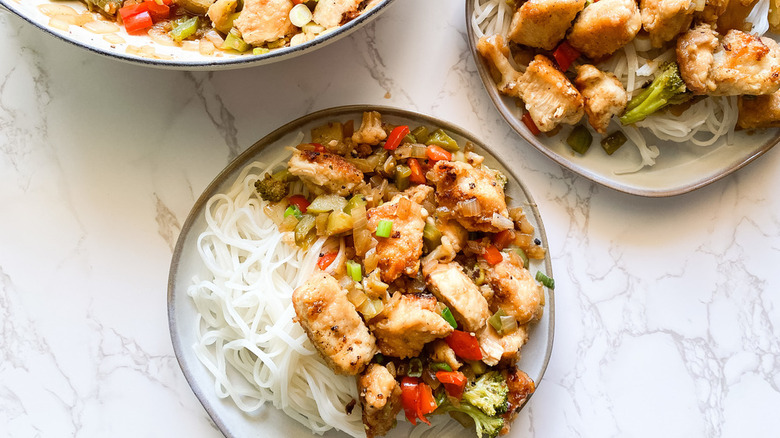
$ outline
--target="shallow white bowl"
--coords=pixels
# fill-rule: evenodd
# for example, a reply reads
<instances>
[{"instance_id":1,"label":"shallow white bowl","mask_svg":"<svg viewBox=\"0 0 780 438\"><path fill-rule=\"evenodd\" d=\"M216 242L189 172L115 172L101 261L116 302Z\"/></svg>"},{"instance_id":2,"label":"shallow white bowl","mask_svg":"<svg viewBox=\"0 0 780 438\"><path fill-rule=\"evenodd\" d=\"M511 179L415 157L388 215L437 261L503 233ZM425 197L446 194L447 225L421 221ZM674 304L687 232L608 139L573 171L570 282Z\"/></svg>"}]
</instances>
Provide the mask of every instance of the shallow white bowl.
<instances>
[{"instance_id":1,"label":"shallow white bowl","mask_svg":"<svg viewBox=\"0 0 780 438\"><path fill-rule=\"evenodd\" d=\"M507 194L511 199L511 206L522 206L544 248L548 248L547 237L537 206L527 189L512 171L504 166L500 158L511 150L511 145L496 145L489 150L471 134L456 126L426 115L388 107L360 105L332 108L313 113L286 124L257 142L233 161L219 174L198 199L184 224L175 249L169 274L168 295L168 309L170 332L175 352L183 372L193 391L217 426L228 437L264 436L307 437L312 435L309 430L271 406L265 406L258 412L248 415L238 409L230 399L219 399L215 393L214 378L195 356L193 346L196 342L196 308L186 291L196 275L204 279L206 272L196 249L197 236L206 228L204 214L206 202L215 194L222 193L231 185L242 168L251 162L259 159L266 162L290 153L285 149L301 131L309 138L310 129L328 122L352 119L359 124L363 111L374 110L381 112L384 121L395 124L425 125L442 128L462 144L467 140L477 145L475 150L486 157L486 164L501 171L508 177ZM524 371L539 385L548 363L552 351L555 307L553 291L545 288L546 305L543 317L531 327L528 343L523 347L522 357L517 366ZM552 277L552 267L549 253L543 261L532 261L530 268L532 274L539 270ZM411 428L406 421L399 421L399 426L388 436L393 437L407 436ZM456 436L470 436L469 432L458 427ZM340 432L330 431L326 436L348 436ZM520 437L519 431L508 436Z\"/></svg>"},{"instance_id":2,"label":"shallow white bowl","mask_svg":"<svg viewBox=\"0 0 780 438\"><path fill-rule=\"evenodd\" d=\"M303 44L273 50L264 55L218 53L214 55L202 55L196 50L187 50L178 46L169 46L157 43L145 35L128 34L123 27L116 33L125 42L121 43L108 42L103 35L93 33L79 26L72 26L66 31L49 25L50 19L39 10L38 6L48 4L67 5L78 11L87 11L86 6L78 0L0 0L0 5L11 11L38 28L55 37L98 54L123 61L160 68L186 70L212 70L233 69L264 64L298 56L335 41L349 34L374 18L391 4L395 0L380 0L374 7L342 26ZM139 55L127 49L140 47L151 49L159 58Z\"/></svg>"}]
</instances>

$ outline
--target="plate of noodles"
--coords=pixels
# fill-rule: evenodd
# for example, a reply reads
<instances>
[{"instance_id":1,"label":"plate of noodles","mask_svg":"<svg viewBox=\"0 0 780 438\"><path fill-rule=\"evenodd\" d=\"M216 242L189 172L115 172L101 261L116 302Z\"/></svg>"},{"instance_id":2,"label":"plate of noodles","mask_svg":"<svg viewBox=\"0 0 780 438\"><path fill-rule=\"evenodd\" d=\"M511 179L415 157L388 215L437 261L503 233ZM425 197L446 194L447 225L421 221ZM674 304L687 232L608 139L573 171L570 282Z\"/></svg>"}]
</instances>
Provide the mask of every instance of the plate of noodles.
<instances>
[{"instance_id":1,"label":"plate of noodles","mask_svg":"<svg viewBox=\"0 0 780 438\"><path fill-rule=\"evenodd\" d=\"M168 286L169 325L175 353L188 383L219 429L228 437L264 434L275 436L463 436L465 427L480 436L515 435L509 427L542 380L552 349L554 325L554 282L544 227L533 197L501 157L510 156L508 144L486 146L462 128L430 116L394 108L362 105L324 109L290 122L260 140L229 164L200 196L184 224L173 255Z\"/></svg>"},{"instance_id":2,"label":"plate of noodles","mask_svg":"<svg viewBox=\"0 0 780 438\"><path fill-rule=\"evenodd\" d=\"M124 61L168 69L207 70L227 69L268 63L300 55L337 40L362 26L388 7L394 0L301 1L292 0L0 0L0 5L49 34L90 51Z\"/></svg>"},{"instance_id":3,"label":"plate of noodles","mask_svg":"<svg viewBox=\"0 0 780 438\"><path fill-rule=\"evenodd\" d=\"M668 4L654 0L561 0L504 1L500 0L468 0L465 8L470 47L485 88L501 115L524 139L559 164L595 182L623 192L650 197L671 196L689 192L720 179L758 158L780 141L780 90L780 48L776 42L780 16L774 0L742 0L727 2L684 0Z\"/></svg>"}]
</instances>

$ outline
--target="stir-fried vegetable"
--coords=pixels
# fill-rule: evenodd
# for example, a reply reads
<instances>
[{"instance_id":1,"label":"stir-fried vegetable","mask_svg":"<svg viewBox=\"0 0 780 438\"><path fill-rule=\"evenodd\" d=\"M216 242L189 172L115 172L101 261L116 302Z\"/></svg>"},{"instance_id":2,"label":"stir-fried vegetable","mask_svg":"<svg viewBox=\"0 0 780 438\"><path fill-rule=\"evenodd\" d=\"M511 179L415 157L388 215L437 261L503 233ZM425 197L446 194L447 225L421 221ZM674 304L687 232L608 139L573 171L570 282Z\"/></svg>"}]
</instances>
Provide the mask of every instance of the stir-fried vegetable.
<instances>
[{"instance_id":1,"label":"stir-fried vegetable","mask_svg":"<svg viewBox=\"0 0 780 438\"><path fill-rule=\"evenodd\" d=\"M393 222L392 220L382 220L377 224L377 228L375 234L377 237L381 237L386 238L390 237L392 232Z\"/></svg>"},{"instance_id":2,"label":"stir-fried vegetable","mask_svg":"<svg viewBox=\"0 0 780 438\"><path fill-rule=\"evenodd\" d=\"M362 271L362 266L357 262L353 260L348 260L346 263L347 274L351 277L353 281L358 282L362 281L363 276Z\"/></svg>"},{"instance_id":3,"label":"stir-fried vegetable","mask_svg":"<svg viewBox=\"0 0 780 438\"><path fill-rule=\"evenodd\" d=\"M488 245L485 249L482 255L485 260L491 265L495 265L499 263L504 259L500 251L493 245Z\"/></svg>"},{"instance_id":4,"label":"stir-fried vegetable","mask_svg":"<svg viewBox=\"0 0 780 438\"><path fill-rule=\"evenodd\" d=\"M444 130L440 129L436 129L428 138L425 144L430 146L431 145L439 146L447 151L451 152L455 152L460 149L458 145L456 140L449 136Z\"/></svg>"},{"instance_id":5,"label":"stir-fried vegetable","mask_svg":"<svg viewBox=\"0 0 780 438\"><path fill-rule=\"evenodd\" d=\"M535 279L541 283L546 287L551 288L549 289L554 289L555 285L554 280L553 278L549 277L541 271L537 271L535 278Z\"/></svg>"},{"instance_id":6,"label":"stir-fried vegetable","mask_svg":"<svg viewBox=\"0 0 780 438\"><path fill-rule=\"evenodd\" d=\"M660 72L655 78L651 84L628 102L625 113L620 118L622 125L628 125L643 120L648 116L670 104L676 104L684 102L691 98L692 94L687 92L686 84L681 77L679 72L679 68L676 62L667 62L660 68Z\"/></svg>"},{"instance_id":7,"label":"stir-fried vegetable","mask_svg":"<svg viewBox=\"0 0 780 438\"><path fill-rule=\"evenodd\" d=\"M580 154L585 154L590 147L593 139L592 135L587 128L581 125L576 125L567 138L567 143L571 148L571 149Z\"/></svg>"},{"instance_id":8,"label":"stir-fried vegetable","mask_svg":"<svg viewBox=\"0 0 780 438\"><path fill-rule=\"evenodd\" d=\"M482 360L482 352L479 345L479 342L475 336L466 332L458 330L454 330L445 340L446 342L453 350L457 356L467 360Z\"/></svg>"},{"instance_id":9,"label":"stir-fried vegetable","mask_svg":"<svg viewBox=\"0 0 780 438\"><path fill-rule=\"evenodd\" d=\"M347 205L348 201L341 196L329 194L324 194L316 197L307 208L307 212L315 214L323 213L333 211L342 211Z\"/></svg>"},{"instance_id":10,"label":"stir-fried vegetable","mask_svg":"<svg viewBox=\"0 0 780 438\"><path fill-rule=\"evenodd\" d=\"M623 145L627 141L627 137L625 135L622 131L615 131L615 132L603 138L600 143L604 151L609 155L611 155Z\"/></svg>"},{"instance_id":11,"label":"stir-fried vegetable","mask_svg":"<svg viewBox=\"0 0 780 438\"><path fill-rule=\"evenodd\" d=\"M448 307L444 307L441 312L441 316L454 328L457 328L457 323L451 311Z\"/></svg>"},{"instance_id":12,"label":"stir-fried vegetable","mask_svg":"<svg viewBox=\"0 0 780 438\"><path fill-rule=\"evenodd\" d=\"M405 136L410 133L410 128L406 125L402 125L394 128L388 136L384 145L384 149L389 150L395 150L402 142Z\"/></svg>"},{"instance_id":13,"label":"stir-fried vegetable","mask_svg":"<svg viewBox=\"0 0 780 438\"><path fill-rule=\"evenodd\" d=\"M431 387L426 383L421 381L416 377L411 377L407 376L402 379L401 384L402 393L401 398L402 404L407 420L416 425L417 419L429 425L430 423L425 416L435 411L437 406Z\"/></svg>"}]
</instances>

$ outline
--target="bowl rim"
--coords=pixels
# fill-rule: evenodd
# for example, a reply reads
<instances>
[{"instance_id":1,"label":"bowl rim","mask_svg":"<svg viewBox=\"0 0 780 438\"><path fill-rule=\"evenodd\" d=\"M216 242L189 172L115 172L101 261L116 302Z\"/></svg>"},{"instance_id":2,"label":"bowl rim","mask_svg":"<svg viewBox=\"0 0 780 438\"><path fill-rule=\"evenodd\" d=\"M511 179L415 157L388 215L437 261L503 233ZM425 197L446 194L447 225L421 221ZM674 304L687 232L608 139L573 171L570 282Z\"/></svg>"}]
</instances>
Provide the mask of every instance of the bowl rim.
<instances>
[{"instance_id":1,"label":"bowl rim","mask_svg":"<svg viewBox=\"0 0 780 438\"><path fill-rule=\"evenodd\" d=\"M520 137L543 154L561 166L574 172L594 182L614 190L625 193L645 197L671 197L691 192L715 182L740 169L758 158L780 142L780 134L769 140L759 149L747 155L737 162L724 168L720 172L697 179L689 183L667 188L640 188L611 179L580 164L554 151L536 138L524 124L509 111L496 87L488 86L494 83L488 67L477 50L471 17L474 9L474 0L465 0L465 13L467 37L469 48L483 86L494 106L501 116Z\"/></svg>"},{"instance_id":2,"label":"bowl rim","mask_svg":"<svg viewBox=\"0 0 780 438\"><path fill-rule=\"evenodd\" d=\"M375 6L347 23L324 35L298 45L285 47L260 55L247 54L233 57L227 57L203 56L203 61L183 60L155 59L126 53L119 50L108 50L88 43L68 32L60 31L34 19L25 10L21 1L7 0L0 0L0 12L4 8L28 23L47 34L55 38L75 46L108 58L134 64L163 69L192 71L199 70L209 71L235 69L268 64L293 58L336 41L350 34L370 21L392 4L396 0L379 0Z\"/></svg>"},{"instance_id":3,"label":"bowl rim","mask_svg":"<svg viewBox=\"0 0 780 438\"><path fill-rule=\"evenodd\" d=\"M176 335L179 331L175 303L177 284L177 276L183 248L196 220L202 215L207 202L215 192L229 177L242 168L254 157L297 128L315 120L369 110L378 111L383 115L387 115L416 120L433 125L473 141L488 152L504 169L508 171L528 201L522 208L530 208L537 221L537 233L544 248L550 248L542 217L537 204L528 189L501 157L495 154L477 137L464 128L421 112L406 110L395 107L370 104L354 104L323 109L307 114L285 124L260 139L231 161L208 185L194 203L180 231L172 256L167 285L167 311L169 323L169 331L176 359L191 389L212 420L223 434L231 438L235 436L217 413L198 385L188 363L183 360L184 349L189 347L182 344ZM538 390L548 367L553 350L555 322L555 290L546 287L547 293L547 300L544 311L549 314L549 325L547 331L547 342L539 374L534 380L536 389L526 401L523 408ZM544 264L545 272L552 278L553 274L551 257L548 250L545 255Z\"/></svg>"}]
</instances>

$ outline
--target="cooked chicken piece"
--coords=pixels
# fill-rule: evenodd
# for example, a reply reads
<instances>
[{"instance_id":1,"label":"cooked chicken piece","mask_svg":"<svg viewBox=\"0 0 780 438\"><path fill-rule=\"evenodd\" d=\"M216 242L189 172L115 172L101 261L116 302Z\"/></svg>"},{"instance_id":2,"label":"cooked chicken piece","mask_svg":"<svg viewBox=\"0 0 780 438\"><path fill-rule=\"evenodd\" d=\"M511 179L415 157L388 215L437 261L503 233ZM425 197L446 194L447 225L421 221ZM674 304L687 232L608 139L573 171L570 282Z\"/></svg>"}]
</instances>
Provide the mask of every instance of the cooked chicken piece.
<instances>
[{"instance_id":1,"label":"cooked chicken piece","mask_svg":"<svg viewBox=\"0 0 780 438\"><path fill-rule=\"evenodd\" d=\"M402 406L401 399L401 389L394 377L384 366L372 362L358 380L358 390L362 411L362 418L367 438L386 435L395 425L395 418Z\"/></svg>"},{"instance_id":2,"label":"cooked chicken piece","mask_svg":"<svg viewBox=\"0 0 780 438\"><path fill-rule=\"evenodd\" d=\"M376 145L386 138L387 134L382 127L381 114L376 111L372 111L368 112L363 112L361 125L357 131L352 134L352 141L357 144L363 143L371 145Z\"/></svg>"},{"instance_id":3,"label":"cooked chicken piece","mask_svg":"<svg viewBox=\"0 0 780 438\"><path fill-rule=\"evenodd\" d=\"M319 0L313 12L313 21L326 28L334 27L339 25L354 18L357 14L359 6L363 0Z\"/></svg>"},{"instance_id":4,"label":"cooked chicken piece","mask_svg":"<svg viewBox=\"0 0 780 438\"><path fill-rule=\"evenodd\" d=\"M249 44L258 45L285 37L295 31L295 27L289 19L289 13L294 5L292 0L245 0L243 8L234 22L234 26L240 31L242 39Z\"/></svg>"},{"instance_id":5,"label":"cooked chicken piece","mask_svg":"<svg viewBox=\"0 0 780 438\"><path fill-rule=\"evenodd\" d=\"M376 352L376 342L374 337L369 331L358 312L348 299L346 290L342 289L335 278L324 272L317 272L307 282L295 289L292 295L292 300L299 324L302 326L315 348L334 372L338 374L356 375L370 362Z\"/></svg>"},{"instance_id":6,"label":"cooked chicken piece","mask_svg":"<svg viewBox=\"0 0 780 438\"><path fill-rule=\"evenodd\" d=\"M384 307L382 313L370 322L372 333L376 336L378 348L383 355L402 358L418 356L426 344L434 340L446 337L453 331L452 327L437 311L437 300L430 294L404 294L396 292Z\"/></svg>"},{"instance_id":7,"label":"cooked chicken piece","mask_svg":"<svg viewBox=\"0 0 780 438\"><path fill-rule=\"evenodd\" d=\"M518 84L523 74L513 68L509 60L510 52L509 48L501 35L497 34L490 36L484 36L479 39L477 45L477 49L481 56L487 60L494 70L500 74L501 78L497 86L498 91L505 95L519 97L519 89Z\"/></svg>"},{"instance_id":8,"label":"cooked chicken piece","mask_svg":"<svg viewBox=\"0 0 780 438\"><path fill-rule=\"evenodd\" d=\"M468 239L468 230L467 230L455 220L444 220L438 217L434 221L436 228L442 233L442 245L447 245L450 252L456 255L465 246Z\"/></svg>"},{"instance_id":9,"label":"cooked chicken piece","mask_svg":"<svg viewBox=\"0 0 780 438\"><path fill-rule=\"evenodd\" d=\"M461 266L456 262L435 264L431 272L424 272L429 289L439 300L449 307L456 321L469 332L476 332L485 326L487 320L491 315L487 301L481 294L478 287L463 271Z\"/></svg>"},{"instance_id":10,"label":"cooked chicken piece","mask_svg":"<svg viewBox=\"0 0 780 438\"><path fill-rule=\"evenodd\" d=\"M290 173L301 178L308 188L315 193L329 192L342 196L346 196L353 192L358 185L363 182L363 173L340 155L330 153L296 149L288 163L288 169Z\"/></svg>"},{"instance_id":11,"label":"cooked chicken piece","mask_svg":"<svg viewBox=\"0 0 780 438\"><path fill-rule=\"evenodd\" d=\"M736 126L741 129L750 129L776 127L780 127L780 90L769 95L751 96L740 96L738 100L739 114Z\"/></svg>"},{"instance_id":12,"label":"cooked chicken piece","mask_svg":"<svg viewBox=\"0 0 780 438\"><path fill-rule=\"evenodd\" d=\"M586 56L594 59L609 55L622 47L633 39L642 27L642 21L641 16L635 0L600 0L589 5L578 15L568 37L568 42Z\"/></svg>"},{"instance_id":13,"label":"cooked chicken piece","mask_svg":"<svg viewBox=\"0 0 780 438\"><path fill-rule=\"evenodd\" d=\"M574 82L584 99L584 108L590 124L599 133L606 134L612 116L621 115L627 104L628 97L625 89L615 75L610 72L603 72L591 65L585 64L577 67L577 75Z\"/></svg>"},{"instance_id":14,"label":"cooked chicken piece","mask_svg":"<svg viewBox=\"0 0 780 438\"><path fill-rule=\"evenodd\" d=\"M744 94L755 95L770 94L780 89L780 48L776 42L770 38L761 38L741 31L731 30L722 38L708 25L702 24L690 30L678 39L676 52L681 76L690 90L697 94L718 95L740 95Z\"/></svg>"},{"instance_id":15,"label":"cooked chicken piece","mask_svg":"<svg viewBox=\"0 0 780 438\"><path fill-rule=\"evenodd\" d=\"M433 188L425 184L419 184L409 188L402 193L414 202L418 204L422 204L433 192Z\"/></svg>"},{"instance_id":16,"label":"cooked chicken piece","mask_svg":"<svg viewBox=\"0 0 780 438\"><path fill-rule=\"evenodd\" d=\"M397 195L390 201L367 211L367 229L374 235L380 221L385 220L393 221L390 237L376 237L377 241L376 252L379 257L378 267L383 281L388 283L394 281L403 274L414 277L418 274L420 264L419 260L422 254L423 242L423 231L428 213L417 203L412 201L404 195Z\"/></svg>"},{"instance_id":17,"label":"cooked chicken piece","mask_svg":"<svg viewBox=\"0 0 780 438\"><path fill-rule=\"evenodd\" d=\"M508 217L508 212L503 187L498 180L495 172L484 167L473 167L467 163L452 161L438 161L427 174L427 179L436 185L436 197L438 205L447 209L453 214L453 218L469 231L477 231L498 232L503 230L492 223L493 215Z\"/></svg>"},{"instance_id":18,"label":"cooked chicken piece","mask_svg":"<svg viewBox=\"0 0 780 438\"><path fill-rule=\"evenodd\" d=\"M577 15L585 6L586 0L528 0L517 9L512 19L508 37L511 41L528 46L552 51L565 36L566 32L571 26L573 21Z\"/></svg>"},{"instance_id":19,"label":"cooked chicken piece","mask_svg":"<svg viewBox=\"0 0 780 438\"><path fill-rule=\"evenodd\" d=\"M524 372L513 367L507 370L506 379L509 391L508 396L509 405L506 414L504 414L504 425L499 434L503 436L509 433L510 427L521 408L535 391L535 385L532 379Z\"/></svg>"},{"instance_id":20,"label":"cooked chicken piece","mask_svg":"<svg viewBox=\"0 0 780 438\"><path fill-rule=\"evenodd\" d=\"M502 308L507 315L514 316L520 325L541 317L544 303L544 295L542 286L536 282L527 269L523 268L523 261L515 252L504 252L502 261L491 267L482 258L480 261L481 267L485 270L487 283L491 286L493 293L492 299L489 303L492 313Z\"/></svg>"},{"instance_id":21,"label":"cooked chicken piece","mask_svg":"<svg viewBox=\"0 0 780 438\"><path fill-rule=\"evenodd\" d=\"M482 361L489 366L493 366L497 365L501 362L508 364L514 364L519 358L519 351L528 340L527 324L518 326L514 331L501 336L496 331L489 323L475 335L479 341L483 356Z\"/></svg>"},{"instance_id":22,"label":"cooked chicken piece","mask_svg":"<svg viewBox=\"0 0 780 438\"><path fill-rule=\"evenodd\" d=\"M676 36L685 31L689 28L692 21L695 10L696 2L691 0L641 0L640 5L641 17L644 30L648 32L653 47L662 47L667 42L673 40Z\"/></svg>"},{"instance_id":23,"label":"cooked chicken piece","mask_svg":"<svg viewBox=\"0 0 780 438\"><path fill-rule=\"evenodd\" d=\"M701 11L694 11L694 18L697 23L707 23L713 25L717 23L719 17L724 13L729 2L729 0L706 0L704 9Z\"/></svg>"},{"instance_id":24,"label":"cooked chicken piece","mask_svg":"<svg viewBox=\"0 0 780 438\"><path fill-rule=\"evenodd\" d=\"M527 109L537 128L543 132L549 132L561 123L576 124L583 116L584 101L582 96L563 73L556 68L552 61L542 55L537 55L527 68L519 85L520 96L525 103Z\"/></svg>"},{"instance_id":25,"label":"cooked chicken piece","mask_svg":"<svg viewBox=\"0 0 780 438\"><path fill-rule=\"evenodd\" d=\"M463 364L458 359L453 349L443 340L436 340L428 344L430 359L435 362L443 362L450 366L452 370L458 370Z\"/></svg>"}]
</instances>

